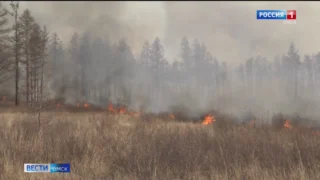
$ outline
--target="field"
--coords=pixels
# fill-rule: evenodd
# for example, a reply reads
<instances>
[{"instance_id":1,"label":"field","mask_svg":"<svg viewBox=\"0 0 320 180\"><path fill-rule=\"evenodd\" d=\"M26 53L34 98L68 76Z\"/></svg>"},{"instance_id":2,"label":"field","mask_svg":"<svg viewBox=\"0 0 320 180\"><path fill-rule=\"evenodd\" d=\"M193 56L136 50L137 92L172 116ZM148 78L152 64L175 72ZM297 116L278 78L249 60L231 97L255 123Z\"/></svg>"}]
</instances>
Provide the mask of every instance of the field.
<instances>
[{"instance_id":1,"label":"field","mask_svg":"<svg viewBox=\"0 0 320 180\"><path fill-rule=\"evenodd\" d=\"M208 125L182 122L171 120L164 121L155 117L146 119L124 115L113 115L103 112L43 112L42 121L51 120L48 124L43 125L40 132L37 123L37 118L25 113L0 113L0 179L6 180L25 179L76 179L97 179L138 180L147 179L154 180L163 179L174 180L179 179L202 180L210 179L225 180L229 179L242 180L293 180L320 179L320 145L319 136L308 133L300 133L287 129L277 130L268 126L255 127L247 126L217 126L213 123ZM23 172L23 163L65 163L71 163L71 174L31 174Z\"/></svg>"}]
</instances>

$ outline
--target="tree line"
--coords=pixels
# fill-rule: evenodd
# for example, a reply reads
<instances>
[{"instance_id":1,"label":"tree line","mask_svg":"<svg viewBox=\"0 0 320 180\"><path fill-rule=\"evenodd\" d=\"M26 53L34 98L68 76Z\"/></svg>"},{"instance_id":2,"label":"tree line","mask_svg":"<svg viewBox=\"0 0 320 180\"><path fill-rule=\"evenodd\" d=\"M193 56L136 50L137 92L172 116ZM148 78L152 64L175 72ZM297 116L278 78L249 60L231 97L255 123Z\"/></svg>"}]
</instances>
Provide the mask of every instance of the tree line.
<instances>
[{"instance_id":1,"label":"tree line","mask_svg":"<svg viewBox=\"0 0 320 180\"><path fill-rule=\"evenodd\" d=\"M106 38L94 36L88 32L80 34L75 32L68 43L62 41L57 33L49 33L45 27L38 24L32 15L31 11L27 9L18 14L19 4L12 1L10 11L1 7L0 18L0 82L3 90L8 89L13 98L17 107L21 101L29 105L42 101L45 87L49 98L72 103L86 102L104 105L109 102L130 104L134 101L141 101L141 105L156 102L153 107L160 108L162 101L167 101L178 94L189 92L195 92L204 99L212 98L223 95L228 95L229 91L248 97L261 96L261 92L269 88L276 90L271 92L285 92L287 99L299 100L299 98L310 97L318 95L317 91L320 86L319 78L320 74L320 52L312 55L299 56L296 46L292 43L287 52L269 61L263 56L251 57L236 65L218 60L208 49L205 44L196 39L191 42L186 36L182 38L180 46L180 56L176 59L170 60L165 57L165 47L157 36L152 42L146 41L143 46L140 55L135 57L125 38L123 38L116 42L112 42ZM14 23L13 28L9 23L10 18Z\"/></svg>"}]
</instances>

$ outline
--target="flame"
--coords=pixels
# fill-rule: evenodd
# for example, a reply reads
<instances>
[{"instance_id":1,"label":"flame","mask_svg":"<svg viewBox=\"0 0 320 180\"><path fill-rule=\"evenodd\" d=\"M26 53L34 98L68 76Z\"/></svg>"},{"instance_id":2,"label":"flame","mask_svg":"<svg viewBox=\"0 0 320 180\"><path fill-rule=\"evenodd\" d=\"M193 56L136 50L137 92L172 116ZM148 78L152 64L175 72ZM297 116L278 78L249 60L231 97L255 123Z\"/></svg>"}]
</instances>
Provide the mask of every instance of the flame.
<instances>
[{"instance_id":1,"label":"flame","mask_svg":"<svg viewBox=\"0 0 320 180\"><path fill-rule=\"evenodd\" d=\"M110 113L121 114L126 114L134 117L138 117L142 115L141 114L140 112L130 111L127 110L125 106L124 108L123 106L118 109L114 108L113 104L111 103L109 103L107 109Z\"/></svg>"},{"instance_id":2,"label":"flame","mask_svg":"<svg viewBox=\"0 0 320 180\"><path fill-rule=\"evenodd\" d=\"M206 125L214 123L216 120L214 116L209 114L209 115L206 116L203 121L202 124Z\"/></svg>"},{"instance_id":3,"label":"flame","mask_svg":"<svg viewBox=\"0 0 320 180\"><path fill-rule=\"evenodd\" d=\"M90 105L86 103L82 106L84 106L84 108L88 108L89 106Z\"/></svg>"},{"instance_id":4,"label":"flame","mask_svg":"<svg viewBox=\"0 0 320 180\"><path fill-rule=\"evenodd\" d=\"M284 123L284 127L290 129L292 128L292 126L289 120L285 120Z\"/></svg>"},{"instance_id":5,"label":"flame","mask_svg":"<svg viewBox=\"0 0 320 180\"><path fill-rule=\"evenodd\" d=\"M6 101L6 96L3 96L2 99L2 101Z\"/></svg>"},{"instance_id":6,"label":"flame","mask_svg":"<svg viewBox=\"0 0 320 180\"><path fill-rule=\"evenodd\" d=\"M119 112L121 114L127 113L126 112L126 108L122 107L120 107Z\"/></svg>"},{"instance_id":7,"label":"flame","mask_svg":"<svg viewBox=\"0 0 320 180\"><path fill-rule=\"evenodd\" d=\"M108 111L114 113L117 111L113 108L113 104L109 103L108 106Z\"/></svg>"}]
</instances>

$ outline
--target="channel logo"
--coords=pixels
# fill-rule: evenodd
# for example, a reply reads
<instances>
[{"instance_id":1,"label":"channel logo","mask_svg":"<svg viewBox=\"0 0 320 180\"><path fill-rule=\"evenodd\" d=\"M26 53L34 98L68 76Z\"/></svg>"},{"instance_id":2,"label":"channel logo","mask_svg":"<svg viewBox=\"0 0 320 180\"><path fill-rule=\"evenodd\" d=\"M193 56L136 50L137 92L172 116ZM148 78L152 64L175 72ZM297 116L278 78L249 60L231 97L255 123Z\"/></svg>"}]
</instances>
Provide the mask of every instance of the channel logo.
<instances>
[{"instance_id":1,"label":"channel logo","mask_svg":"<svg viewBox=\"0 0 320 180\"><path fill-rule=\"evenodd\" d=\"M70 164L50 164L50 172L53 173L70 173Z\"/></svg>"},{"instance_id":2,"label":"channel logo","mask_svg":"<svg viewBox=\"0 0 320 180\"><path fill-rule=\"evenodd\" d=\"M296 10L257 10L256 16L258 20L296 20Z\"/></svg>"},{"instance_id":3,"label":"channel logo","mask_svg":"<svg viewBox=\"0 0 320 180\"><path fill-rule=\"evenodd\" d=\"M24 166L24 172L31 173L70 173L70 164L39 164L25 163Z\"/></svg>"}]
</instances>

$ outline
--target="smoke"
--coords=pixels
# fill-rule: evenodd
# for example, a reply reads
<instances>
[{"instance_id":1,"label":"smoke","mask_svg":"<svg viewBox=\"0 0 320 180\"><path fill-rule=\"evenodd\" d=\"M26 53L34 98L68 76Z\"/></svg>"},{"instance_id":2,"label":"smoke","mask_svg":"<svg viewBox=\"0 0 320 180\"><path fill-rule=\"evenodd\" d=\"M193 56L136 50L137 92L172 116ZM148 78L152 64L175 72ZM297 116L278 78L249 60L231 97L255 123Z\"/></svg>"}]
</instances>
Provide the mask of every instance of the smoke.
<instances>
[{"instance_id":1,"label":"smoke","mask_svg":"<svg viewBox=\"0 0 320 180\"><path fill-rule=\"evenodd\" d=\"M115 42L121 38L125 37L136 55L141 49L143 43L147 40L152 40L157 36L163 38L165 33L167 17L163 2L20 2L21 10L26 8L30 9L33 15L39 24L46 25L51 32L56 32L61 38L64 43L68 43L73 33L77 32L80 34L84 32L90 32L95 35Z\"/></svg>"},{"instance_id":2,"label":"smoke","mask_svg":"<svg viewBox=\"0 0 320 180\"><path fill-rule=\"evenodd\" d=\"M320 23L320 11L316 10L320 8L319 2L21 2L21 9L29 8L39 24L47 25L50 32L57 32L66 45L74 32L82 33L87 32L94 36L103 38L114 42L125 37L135 56L139 55L141 48L146 40L152 41L158 36L165 45L166 57L170 63L174 59L179 59L181 37L187 36L191 44L195 38L207 45L208 51L220 61L225 61L232 68L239 63L243 62L251 56L261 55L271 61L275 55L281 55L287 51L290 43L294 42L298 47L300 55L316 53L320 44L320 35L317 31ZM316 110L309 107L319 107L315 105L310 105L311 100L306 97L297 105L289 104L287 92L283 86L279 87L278 79L268 79L251 95L246 92L236 75L232 75L232 85L227 86L223 89L218 89L214 93L220 96L213 95L211 91L198 85L197 82L190 83L189 86L181 87L183 93L176 93L154 94L150 97L144 97L151 91L149 84L153 81L146 72L135 72L134 79L128 83L126 79L122 79L125 89L130 92L132 105L136 108L142 104L148 104L151 111L162 111L167 110L173 105L183 104L188 109L202 110L213 107L225 112L240 113L251 110L262 116L269 112L277 112L281 111L290 113L295 112L317 115ZM257 9L282 9L286 10L293 9L297 10L297 25L286 25L281 21L256 21L256 13ZM89 80L98 77L97 72L90 72ZM127 66L125 70L131 71L133 67ZM98 73L103 73L103 69L99 68ZM199 72L194 72L193 76L197 76ZM113 90L114 95L118 90Z\"/></svg>"},{"instance_id":3,"label":"smoke","mask_svg":"<svg viewBox=\"0 0 320 180\"><path fill-rule=\"evenodd\" d=\"M291 42L297 43L299 49L301 54L309 54L318 50L319 42L313 40L320 38L317 28L320 22L318 18L320 14L317 10L320 5L318 2L21 2L21 9L29 8L40 23L48 26L52 32L56 32L61 36L63 41L67 43L74 32L84 32L89 30L98 35L102 35L113 40L117 40L122 37L126 37L135 54L138 54L145 40L153 40L157 35L164 41L166 48L166 54L169 60L176 58L179 55L178 50L182 36L186 35L191 38L197 38L206 44L209 50L218 58L229 63L240 62L252 55L257 55L257 54L271 58L275 55L283 53ZM285 25L280 21L260 21L256 20L256 9L293 9L297 10L297 25Z\"/></svg>"}]
</instances>

